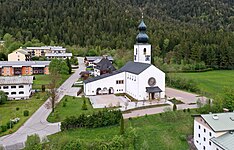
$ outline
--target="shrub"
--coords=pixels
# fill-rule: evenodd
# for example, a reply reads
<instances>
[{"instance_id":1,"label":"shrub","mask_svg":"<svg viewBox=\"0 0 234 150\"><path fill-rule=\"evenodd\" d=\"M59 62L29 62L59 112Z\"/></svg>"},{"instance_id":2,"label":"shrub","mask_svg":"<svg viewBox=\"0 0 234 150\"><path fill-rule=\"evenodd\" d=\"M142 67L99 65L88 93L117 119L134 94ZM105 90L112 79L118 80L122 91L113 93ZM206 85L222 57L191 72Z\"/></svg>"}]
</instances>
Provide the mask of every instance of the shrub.
<instances>
[{"instance_id":1,"label":"shrub","mask_svg":"<svg viewBox=\"0 0 234 150\"><path fill-rule=\"evenodd\" d=\"M3 126L5 125L1 126L1 132L5 132L7 130L7 126Z\"/></svg>"},{"instance_id":2,"label":"shrub","mask_svg":"<svg viewBox=\"0 0 234 150\"><path fill-rule=\"evenodd\" d=\"M25 115L23 116L29 116L29 111L28 110L24 110L23 114Z\"/></svg>"},{"instance_id":3,"label":"shrub","mask_svg":"<svg viewBox=\"0 0 234 150\"><path fill-rule=\"evenodd\" d=\"M66 97L65 100L66 103L68 101Z\"/></svg>"},{"instance_id":4,"label":"shrub","mask_svg":"<svg viewBox=\"0 0 234 150\"><path fill-rule=\"evenodd\" d=\"M87 110L88 108L87 107L86 100L84 98L83 101L82 110Z\"/></svg>"},{"instance_id":5,"label":"shrub","mask_svg":"<svg viewBox=\"0 0 234 150\"><path fill-rule=\"evenodd\" d=\"M35 134L33 135L27 136L27 141L25 143L25 150L38 149L42 149L38 147L40 147L40 139L39 135Z\"/></svg>"},{"instance_id":6,"label":"shrub","mask_svg":"<svg viewBox=\"0 0 234 150\"><path fill-rule=\"evenodd\" d=\"M190 112L190 108L189 109L188 107L187 112Z\"/></svg>"},{"instance_id":7,"label":"shrub","mask_svg":"<svg viewBox=\"0 0 234 150\"><path fill-rule=\"evenodd\" d=\"M63 103L62 107L66 107L66 102L63 102Z\"/></svg>"},{"instance_id":8,"label":"shrub","mask_svg":"<svg viewBox=\"0 0 234 150\"><path fill-rule=\"evenodd\" d=\"M177 108L176 104L173 104L173 111L176 111L177 109Z\"/></svg>"},{"instance_id":9,"label":"shrub","mask_svg":"<svg viewBox=\"0 0 234 150\"><path fill-rule=\"evenodd\" d=\"M42 92L45 92L45 85L43 85L41 86Z\"/></svg>"},{"instance_id":10,"label":"shrub","mask_svg":"<svg viewBox=\"0 0 234 150\"><path fill-rule=\"evenodd\" d=\"M5 103L7 100L7 95L4 93L6 92L0 91L0 105L5 104Z\"/></svg>"},{"instance_id":11,"label":"shrub","mask_svg":"<svg viewBox=\"0 0 234 150\"><path fill-rule=\"evenodd\" d=\"M19 107L17 107L16 110L17 112L19 109Z\"/></svg>"},{"instance_id":12,"label":"shrub","mask_svg":"<svg viewBox=\"0 0 234 150\"><path fill-rule=\"evenodd\" d=\"M12 121L8 121L7 124L7 129L10 129L14 127L14 123Z\"/></svg>"}]
</instances>

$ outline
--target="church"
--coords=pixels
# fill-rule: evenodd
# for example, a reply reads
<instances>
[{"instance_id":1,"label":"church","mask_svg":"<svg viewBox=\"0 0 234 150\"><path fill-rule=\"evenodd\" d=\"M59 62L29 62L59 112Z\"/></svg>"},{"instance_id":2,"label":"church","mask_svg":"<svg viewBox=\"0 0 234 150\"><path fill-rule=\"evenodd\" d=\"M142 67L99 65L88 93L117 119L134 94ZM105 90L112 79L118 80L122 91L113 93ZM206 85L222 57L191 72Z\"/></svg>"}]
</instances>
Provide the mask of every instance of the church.
<instances>
[{"instance_id":1,"label":"church","mask_svg":"<svg viewBox=\"0 0 234 150\"><path fill-rule=\"evenodd\" d=\"M148 43L149 39L148 35L146 33L147 28L143 19L138 27L139 33L136 38L136 43L134 46L134 61L130 61L126 63L123 67L118 70L92 78L88 79L84 81L84 93L86 96L90 96L108 94L112 94L125 93L138 100L147 100L160 99L165 97L165 73L153 65L151 63L152 56L151 55L151 45Z\"/></svg>"}]
</instances>

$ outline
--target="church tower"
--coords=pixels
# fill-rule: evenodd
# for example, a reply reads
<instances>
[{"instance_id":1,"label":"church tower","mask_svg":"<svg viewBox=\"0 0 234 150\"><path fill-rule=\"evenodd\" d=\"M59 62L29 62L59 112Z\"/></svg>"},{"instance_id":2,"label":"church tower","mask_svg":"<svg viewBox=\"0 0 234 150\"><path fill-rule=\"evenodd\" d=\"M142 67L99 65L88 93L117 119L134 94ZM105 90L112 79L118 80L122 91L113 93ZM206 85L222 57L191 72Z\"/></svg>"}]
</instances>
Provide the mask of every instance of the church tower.
<instances>
[{"instance_id":1,"label":"church tower","mask_svg":"<svg viewBox=\"0 0 234 150\"><path fill-rule=\"evenodd\" d=\"M149 38L147 34L146 33L147 26L145 24L143 20L143 18L139 26L138 27L140 33L137 35L136 40L136 44L134 46L134 62L138 62L151 64L151 46L148 42Z\"/></svg>"}]
</instances>

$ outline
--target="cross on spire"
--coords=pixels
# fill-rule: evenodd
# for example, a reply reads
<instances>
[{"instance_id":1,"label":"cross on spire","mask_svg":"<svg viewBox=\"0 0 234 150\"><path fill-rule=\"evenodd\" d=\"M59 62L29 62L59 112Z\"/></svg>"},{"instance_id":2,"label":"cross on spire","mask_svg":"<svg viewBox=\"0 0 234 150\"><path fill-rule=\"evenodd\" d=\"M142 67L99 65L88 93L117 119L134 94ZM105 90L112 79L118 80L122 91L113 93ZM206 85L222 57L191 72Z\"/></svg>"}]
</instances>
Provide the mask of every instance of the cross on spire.
<instances>
[{"instance_id":1,"label":"cross on spire","mask_svg":"<svg viewBox=\"0 0 234 150\"><path fill-rule=\"evenodd\" d=\"M144 13L142 11L142 20L144 17Z\"/></svg>"}]
</instances>

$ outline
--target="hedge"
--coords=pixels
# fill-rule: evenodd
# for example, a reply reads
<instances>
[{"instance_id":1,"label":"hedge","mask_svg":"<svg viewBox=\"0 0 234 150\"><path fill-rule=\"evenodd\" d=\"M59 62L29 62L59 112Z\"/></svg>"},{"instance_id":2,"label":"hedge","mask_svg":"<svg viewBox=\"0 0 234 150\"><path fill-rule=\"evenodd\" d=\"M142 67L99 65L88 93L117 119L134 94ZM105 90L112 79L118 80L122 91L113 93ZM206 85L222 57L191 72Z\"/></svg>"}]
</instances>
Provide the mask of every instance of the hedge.
<instances>
[{"instance_id":1,"label":"hedge","mask_svg":"<svg viewBox=\"0 0 234 150\"><path fill-rule=\"evenodd\" d=\"M88 128L93 128L102 127L106 126L115 125L119 124L122 114L120 110L110 110L104 109L103 111L93 112L93 114L91 115L85 115L83 114L78 117L72 116L65 119L61 124L61 129L62 131L71 129L76 128L83 128L81 127Z\"/></svg>"}]
</instances>

